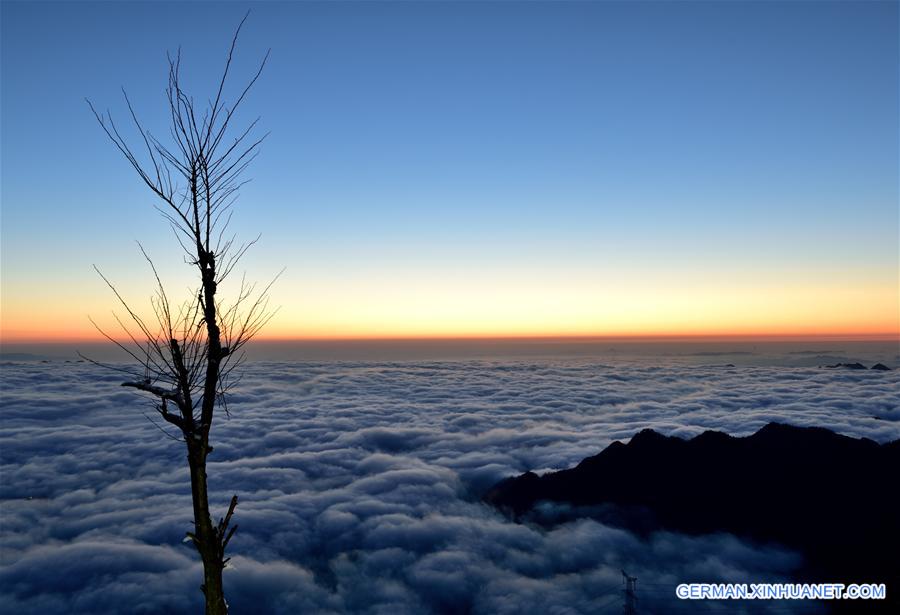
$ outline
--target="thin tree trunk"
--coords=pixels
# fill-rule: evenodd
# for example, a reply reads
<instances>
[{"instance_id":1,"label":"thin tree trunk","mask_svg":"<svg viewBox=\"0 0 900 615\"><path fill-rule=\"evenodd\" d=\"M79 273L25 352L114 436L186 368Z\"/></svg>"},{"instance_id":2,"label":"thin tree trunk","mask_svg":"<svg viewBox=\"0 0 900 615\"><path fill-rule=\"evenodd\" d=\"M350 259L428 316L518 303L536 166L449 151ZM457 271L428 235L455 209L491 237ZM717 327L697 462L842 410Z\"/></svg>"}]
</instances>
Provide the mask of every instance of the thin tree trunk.
<instances>
[{"instance_id":1,"label":"thin tree trunk","mask_svg":"<svg viewBox=\"0 0 900 615\"><path fill-rule=\"evenodd\" d=\"M256 121L230 141L228 128L234 112L263 71L269 53L234 102L228 105L222 97L236 43L246 15L235 31L216 95L204 112L195 112L194 99L183 91L180 80L181 54L169 58L168 98L173 146L165 146L141 125L126 94L125 101L150 161L143 159L131 149L108 113L104 117L87 101L100 126L145 183L164 202L163 214L172 225L180 244L200 273L201 285L198 293L174 312L152 261L144 252L159 285L153 308L162 334L158 334L131 309L109 281L104 278L147 340L141 344L123 323L122 327L138 349L134 351L103 333L144 367L144 379L122 383L158 397L156 408L163 420L179 429L186 442L190 473L195 531L187 533L203 560L205 615L228 615L221 574L228 561L224 552L238 525L230 525L238 500L235 494L225 516L215 523L210 516L206 468L208 456L213 450L208 441L217 403L225 400L227 374L243 360L240 349L273 315L266 312L266 290L253 301L253 288L242 285L234 302L219 313L216 303L217 284L223 281L252 242L236 247L223 235L231 215L227 214L242 183L240 176L255 155L263 138L245 142ZM251 301L248 310L239 309L244 301ZM171 403L177 406L178 413L169 412Z\"/></svg>"},{"instance_id":2,"label":"thin tree trunk","mask_svg":"<svg viewBox=\"0 0 900 615\"><path fill-rule=\"evenodd\" d=\"M195 528L194 543L201 556L204 570L204 583L201 587L206 600L205 615L226 615L228 611L224 596L222 580L223 560L220 539L211 519L209 511L206 466L208 448L204 442L188 441L188 457L190 470Z\"/></svg>"},{"instance_id":3,"label":"thin tree trunk","mask_svg":"<svg viewBox=\"0 0 900 615\"><path fill-rule=\"evenodd\" d=\"M204 570L204 584L202 588L206 601L205 615L227 615L227 605L225 601L222 580L222 572L224 565L224 547L220 533L225 528L215 528L209 512L207 489L206 460L210 450L208 443L220 374L221 348L215 301L216 288L215 275L215 256L201 245L198 237L197 250L202 279L204 316L208 335L207 360L200 424L192 439L188 444L196 534L197 538L196 545L202 559ZM194 200L197 200L196 187L194 187Z\"/></svg>"}]
</instances>

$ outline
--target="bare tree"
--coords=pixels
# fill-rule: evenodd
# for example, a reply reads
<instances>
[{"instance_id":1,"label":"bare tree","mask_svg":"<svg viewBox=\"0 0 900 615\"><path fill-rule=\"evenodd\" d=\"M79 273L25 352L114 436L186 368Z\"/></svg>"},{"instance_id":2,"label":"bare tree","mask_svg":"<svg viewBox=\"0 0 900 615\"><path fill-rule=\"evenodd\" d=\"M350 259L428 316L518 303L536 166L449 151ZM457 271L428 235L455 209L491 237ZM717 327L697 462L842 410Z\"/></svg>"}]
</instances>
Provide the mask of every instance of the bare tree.
<instances>
[{"instance_id":1,"label":"bare tree","mask_svg":"<svg viewBox=\"0 0 900 615\"><path fill-rule=\"evenodd\" d=\"M253 136L259 118L236 131L231 124L235 113L260 75L268 58L268 51L253 75L228 103L226 93L234 50L246 15L235 31L215 96L199 107L183 89L180 73L181 53L168 57L168 85L166 89L171 134L165 145L143 126L123 89L131 123L139 136L136 149L128 144L108 111L101 114L87 101L100 126L158 200L157 208L169 223L188 263L200 274L195 291L182 303L172 303L149 255L140 247L156 279L156 290L151 302L153 316L143 316L130 307L112 283L98 271L128 314L126 319L115 316L125 336L120 340L97 328L135 361L132 367L105 365L131 375L123 384L153 396L157 415L175 430L157 422L163 432L186 443L193 503L194 531L187 534L203 560L206 615L227 614L222 583L222 571L228 561L224 553L237 527L231 523L238 497L233 495L226 514L215 524L209 512L206 464L211 453L210 434L215 412L220 406L227 413L226 394L233 383L231 376L244 359L243 347L275 313L267 308L269 285L259 291L243 279L232 299L224 303L216 293L254 240L240 245L228 232L232 206L246 180L241 176L255 156L264 137Z\"/></svg>"}]
</instances>

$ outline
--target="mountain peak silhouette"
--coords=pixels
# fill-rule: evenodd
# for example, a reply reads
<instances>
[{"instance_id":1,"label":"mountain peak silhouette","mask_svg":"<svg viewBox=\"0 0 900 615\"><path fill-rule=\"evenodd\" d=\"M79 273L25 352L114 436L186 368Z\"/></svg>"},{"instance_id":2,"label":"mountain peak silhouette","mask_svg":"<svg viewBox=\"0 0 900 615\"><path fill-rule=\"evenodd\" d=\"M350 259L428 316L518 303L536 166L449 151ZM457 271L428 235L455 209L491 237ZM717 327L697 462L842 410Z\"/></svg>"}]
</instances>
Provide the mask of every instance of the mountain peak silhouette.
<instances>
[{"instance_id":1,"label":"mountain peak silhouette","mask_svg":"<svg viewBox=\"0 0 900 615\"><path fill-rule=\"evenodd\" d=\"M543 517L538 502L566 504L569 517L590 517L643 534L666 530L695 534L728 532L752 541L775 542L804 553L803 577L812 580L850 582L890 582L895 596L900 592L900 492L894 483L900 474L900 440L886 444L841 435L824 428L793 426L773 421L748 437L737 437L711 430L690 439L666 436L650 429L641 430L628 443L614 442L598 454L585 459L574 468L537 476L533 473L501 481L485 494L484 500L518 520L549 524L559 523L560 516Z\"/></svg>"}]
</instances>

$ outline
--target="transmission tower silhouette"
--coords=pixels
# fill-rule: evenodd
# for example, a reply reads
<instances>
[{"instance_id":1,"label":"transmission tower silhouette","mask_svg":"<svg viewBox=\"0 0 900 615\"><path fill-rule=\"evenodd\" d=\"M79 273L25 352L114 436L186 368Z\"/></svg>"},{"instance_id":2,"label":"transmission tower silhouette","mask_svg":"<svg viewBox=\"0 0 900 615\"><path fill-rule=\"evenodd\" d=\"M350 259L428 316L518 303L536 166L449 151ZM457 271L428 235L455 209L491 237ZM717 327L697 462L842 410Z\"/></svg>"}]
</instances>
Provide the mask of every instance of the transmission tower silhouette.
<instances>
[{"instance_id":1,"label":"transmission tower silhouette","mask_svg":"<svg viewBox=\"0 0 900 615\"><path fill-rule=\"evenodd\" d=\"M623 613L626 615L637 615L636 604L637 599L636 594L636 585L637 577L631 576L624 570L622 570L623 577L623 581L625 585L624 596L624 606Z\"/></svg>"}]
</instances>

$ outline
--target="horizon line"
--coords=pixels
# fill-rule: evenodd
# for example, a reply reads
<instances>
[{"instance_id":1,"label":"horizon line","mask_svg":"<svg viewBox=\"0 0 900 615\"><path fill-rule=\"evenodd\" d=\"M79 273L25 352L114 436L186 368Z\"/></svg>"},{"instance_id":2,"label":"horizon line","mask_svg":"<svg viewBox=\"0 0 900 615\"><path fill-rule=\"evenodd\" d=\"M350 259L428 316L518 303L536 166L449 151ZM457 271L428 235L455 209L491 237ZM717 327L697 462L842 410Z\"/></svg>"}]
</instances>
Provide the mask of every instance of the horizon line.
<instances>
[{"instance_id":1,"label":"horizon line","mask_svg":"<svg viewBox=\"0 0 900 615\"><path fill-rule=\"evenodd\" d=\"M706 334L696 333L621 334L521 335L441 335L327 336L261 337L253 340L253 344L329 343L353 343L478 342L588 343L593 342L697 342L808 341L842 341L847 342L860 341L895 341L900 343L900 332L881 332L877 333L717 333ZM32 345L115 344L104 338L83 338L27 339L0 339L0 347L8 345ZM121 343L132 343L129 339L116 340Z\"/></svg>"}]
</instances>

